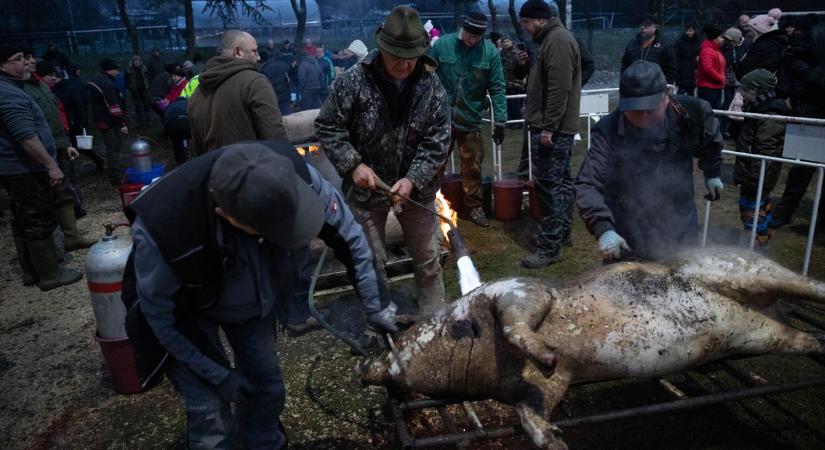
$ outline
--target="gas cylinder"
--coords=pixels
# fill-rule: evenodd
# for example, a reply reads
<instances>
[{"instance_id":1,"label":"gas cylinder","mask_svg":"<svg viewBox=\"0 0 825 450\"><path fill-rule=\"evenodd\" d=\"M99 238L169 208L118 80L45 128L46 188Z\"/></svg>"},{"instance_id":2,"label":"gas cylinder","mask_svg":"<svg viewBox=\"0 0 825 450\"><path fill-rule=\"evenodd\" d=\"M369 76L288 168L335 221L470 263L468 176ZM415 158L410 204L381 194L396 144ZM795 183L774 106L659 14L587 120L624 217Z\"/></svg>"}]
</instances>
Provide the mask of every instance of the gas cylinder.
<instances>
[{"instance_id":1,"label":"gas cylinder","mask_svg":"<svg viewBox=\"0 0 825 450\"><path fill-rule=\"evenodd\" d=\"M131 154L133 162L133 167L136 172L141 173L152 171L151 147L144 139L136 139L131 146Z\"/></svg>"},{"instance_id":2,"label":"gas cylinder","mask_svg":"<svg viewBox=\"0 0 825 450\"><path fill-rule=\"evenodd\" d=\"M106 339L121 339L127 337L125 326L126 309L121 299L122 285L123 276L127 260L132 248L132 239L120 237L114 234L115 225L107 224L105 236L89 249L86 260L85 271L90 294L99 337Z\"/></svg>"}]
</instances>

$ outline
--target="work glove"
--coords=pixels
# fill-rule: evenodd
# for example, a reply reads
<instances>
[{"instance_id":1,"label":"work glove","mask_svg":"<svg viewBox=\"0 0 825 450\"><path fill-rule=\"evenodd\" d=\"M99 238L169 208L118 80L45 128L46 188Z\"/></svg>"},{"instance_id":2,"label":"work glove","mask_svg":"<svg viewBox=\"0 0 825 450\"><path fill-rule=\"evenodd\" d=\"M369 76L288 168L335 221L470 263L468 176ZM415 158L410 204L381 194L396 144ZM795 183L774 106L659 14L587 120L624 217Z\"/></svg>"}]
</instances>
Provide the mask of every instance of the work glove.
<instances>
[{"instance_id":1,"label":"work glove","mask_svg":"<svg viewBox=\"0 0 825 450\"><path fill-rule=\"evenodd\" d=\"M493 135L493 140L495 144L500 145L503 143L504 139L505 131L505 127L500 125L496 125L494 126Z\"/></svg>"},{"instance_id":2,"label":"work glove","mask_svg":"<svg viewBox=\"0 0 825 450\"><path fill-rule=\"evenodd\" d=\"M619 259L621 255L621 250L629 251L631 250L624 238L622 238L619 234L612 230L608 230L601 235L598 240L599 250L604 257L609 257L615 259Z\"/></svg>"},{"instance_id":3,"label":"work glove","mask_svg":"<svg viewBox=\"0 0 825 450\"><path fill-rule=\"evenodd\" d=\"M255 389L252 384L248 381L246 377L234 370L230 369L227 377L216 386L217 389L223 398L228 402L245 403L255 394Z\"/></svg>"},{"instance_id":4,"label":"work glove","mask_svg":"<svg viewBox=\"0 0 825 450\"><path fill-rule=\"evenodd\" d=\"M715 201L720 199L721 195L724 190L724 185L719 177L715 177L711 178L706 178L705 183L708 190L708 194L705 197L706 200L711 201Z\"/></svg>"},{"instance_id":5,"label":"work glove","mask_svg":"<svg viewBox=\"0 0 825 450\"><path fill-rule=\"evenodd\" d=\"M396 312L397 308L394 303L389 303L391 304L379 311L367 315L368 323L382 333L394 333L398 331L398 328L396 324Z\"/></svg>"}]
</instances>

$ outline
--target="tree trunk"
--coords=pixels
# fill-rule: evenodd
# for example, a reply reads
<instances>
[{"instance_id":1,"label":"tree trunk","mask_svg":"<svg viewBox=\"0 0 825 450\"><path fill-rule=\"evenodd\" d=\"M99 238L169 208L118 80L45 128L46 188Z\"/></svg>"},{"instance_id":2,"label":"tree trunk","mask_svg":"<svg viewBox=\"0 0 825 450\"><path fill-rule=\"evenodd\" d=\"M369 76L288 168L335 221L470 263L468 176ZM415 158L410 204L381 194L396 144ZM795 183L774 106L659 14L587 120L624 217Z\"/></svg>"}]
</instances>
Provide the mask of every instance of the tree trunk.
<instances>
[{"instance_id":1,"label":"tree trunk","mask_svg":"<svg viewBox=\"0 0 825 450\"><path fill-rule=\"evenodd\" d=\"M131 22L127 14L126 9L125 0L117 0L117 3L121 20L127 31L131 44L133 54L138 55L141 53L140 42L138 31Z\"/></svg>"},{"instance_id":2,"label":"tree trunk","mask_svg":"<svg viewBox=\"0 0 825 450\"><path fill-rule=\"evenodd\" d=\"M565 22L568 29L572 31L573 22L572 17L572 0L566 0L565 3Z\"/></svg>"},{"instance_id":3,"label":"tree trunk","mask_svg":"<svg viewBox=\"0 0 825 450\"><path fill-rule=\"evenodd\" d=\"M306 0L290 0L291 5L296 17L297 23L294 45L296 51L296 55L300 56L303 51L304 46L303 42L305 33L306 23Z\"/></svg>"},{"instance_id":4,"label":"tree trunk","mask_svg":"<svg viewBox=\"0 0 825 450\"><path fill-rule=\"evenodd\" d=\"M454 5L454 18L455 30L458 31L461 25L460 11L460 7L463 1L459 0L455 0L453 1Z\"/></svg>"},{"instance_id":5,"label":"tree trunk","mask_svg":"<svg viewBox=\"0 0 825 450\"><path fill-rule=\"evenodd\" d=\"M185 36L187 55L187 59L192 60L194 56L196 45L196 38L193 14L193 9L192 0L184 0L185 28Z\"/></svg>"},{"instance_id":6,"label":"tree trunk","mask_svg":"<svg viewBox=\"0 0 825 450\"><path fill-rule=\"evenodd\" d=\"M510 17L511 23L513 27L515 35L518 41L526 42L525 36L520 25L519 20L515 6L515 0L509 0L508 13Z\"/></svg>"},{"instance_id":7,"label":"tree trunk","mask_svg":"<svg viewBox=\"0 0 825 450\"><path fill-rule=\"evenodd\" d=\"M497 22L497 13L494 0L488 0L488 5L490 12L490 19L492 23L491 30L491 31L496 32L498 31Z\"/></svg>"},{"instance_id":8,"label":"tree trunk","mask_svg":"<svg viewBox=\"0 0 825 450\"><path fill-rule=\"evenodd\" d=\"M593 44L594 26L592 21L591 12L591 0L584 0L584 6L585 18L587 26L587 41L588 49L593 49Z\"/></svg>"}]
</instances>

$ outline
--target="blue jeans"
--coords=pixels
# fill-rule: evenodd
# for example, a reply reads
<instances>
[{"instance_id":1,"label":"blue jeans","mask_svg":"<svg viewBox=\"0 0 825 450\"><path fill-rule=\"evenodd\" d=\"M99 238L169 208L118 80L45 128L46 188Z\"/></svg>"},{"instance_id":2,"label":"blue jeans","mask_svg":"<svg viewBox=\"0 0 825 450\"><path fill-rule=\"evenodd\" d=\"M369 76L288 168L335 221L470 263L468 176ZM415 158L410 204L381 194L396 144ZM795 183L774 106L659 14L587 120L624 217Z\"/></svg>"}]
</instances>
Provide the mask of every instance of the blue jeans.
<instances>
[{"instance_id":1,"label":"blue jeans","mask_svg":"<svg viewBox=\"0 0 825 450\"><path fill-rule=\"evenodd\" d=\"M538 193L541 216L537 252L545 255L554 256L561 252L561 245L564 240L570 237L572 221L574 195L573 180L570 167L570 160L575 138L571 135L555 133L553 137L554 144L548 148L540 143L540 132L533 132L531 136L532 140L532 153L533 175Z\"/></svg>"},{"instance_id":2,"label":"blue jeans","mask_svg":"<svg viewBox=\"0 0 825 450\"><path fill-rule=\"evenodd\" d=\"M236 369L244 375L256 389L256 393L247 403L236 405L236 412L241 430L241 435L246 448L280 449L285 441L285 437L278 428L278 418L284 407L285 399L285 389L275 349L275 318L271 316L255 319L241 325L220 324L207 319L198 319L197 328L207 336L209 349L200 349L207 354L224 354L218 335L218 327L222 328L234 352ZM235 449L232 441L233 419L229 403L225 401L213 384L195 374L184 364L174 361L169 369L169 376L176 388L184 397L187 416L187 446L190 450L201 449Z\"/></svg>"}]
</instances>

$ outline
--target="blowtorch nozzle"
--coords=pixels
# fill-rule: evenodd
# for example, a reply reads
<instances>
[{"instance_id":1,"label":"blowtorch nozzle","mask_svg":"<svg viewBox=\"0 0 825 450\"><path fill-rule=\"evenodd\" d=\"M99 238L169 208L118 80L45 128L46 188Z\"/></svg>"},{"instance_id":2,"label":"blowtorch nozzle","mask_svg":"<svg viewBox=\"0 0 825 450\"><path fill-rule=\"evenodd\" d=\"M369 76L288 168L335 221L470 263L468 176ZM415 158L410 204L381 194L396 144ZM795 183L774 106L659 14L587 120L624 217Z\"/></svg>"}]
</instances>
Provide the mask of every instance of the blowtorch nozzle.
<instances>
[{"instance_id":1,"label":"blowtorch nozzle","mask_svg":"<svg viewBox=\"0 0 825 450\"><path fill-rule=\"evenodd\" d=\"M450 226L451 230L456 229L451 220L451 219L427 206L420 203L410 198L394 192L392 192L392 188L376 176L375 179L375 184L377 188L384 191L393 196L396 196L406 201L429 212L443 220Z\"/></svg>"}]
</instances>

